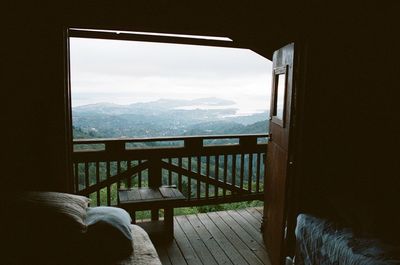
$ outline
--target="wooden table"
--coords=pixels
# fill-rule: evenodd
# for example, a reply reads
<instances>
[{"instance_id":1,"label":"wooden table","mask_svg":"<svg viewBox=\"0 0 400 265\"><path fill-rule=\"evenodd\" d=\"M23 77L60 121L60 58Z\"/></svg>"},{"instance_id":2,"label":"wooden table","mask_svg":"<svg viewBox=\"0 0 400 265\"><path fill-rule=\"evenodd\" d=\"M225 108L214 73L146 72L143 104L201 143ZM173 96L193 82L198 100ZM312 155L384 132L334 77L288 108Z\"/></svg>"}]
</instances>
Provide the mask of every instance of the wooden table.
<instances>
[{"instance_id":1,"label":"wooden table","mask_svg":"<svg viewBox=\"0 0 400 265\"><path fill-rule=\"evenodd\" d=\"M136 223L135 212L145 210L152 210L152 223L142 223L138 224L146 229L150 236L157 240L157 232L162 232L159 239L172 239L173 235L173 209L178 201L186 200L185 196L178 190L175 187L164 186L157 188L138 188L122 189L118 191L119 197L119 207L120 207L126 210L131 214L133 223ZM164 209L164 220L161 224L158 220L158 209Z\"/></svg>"}]
</instances>

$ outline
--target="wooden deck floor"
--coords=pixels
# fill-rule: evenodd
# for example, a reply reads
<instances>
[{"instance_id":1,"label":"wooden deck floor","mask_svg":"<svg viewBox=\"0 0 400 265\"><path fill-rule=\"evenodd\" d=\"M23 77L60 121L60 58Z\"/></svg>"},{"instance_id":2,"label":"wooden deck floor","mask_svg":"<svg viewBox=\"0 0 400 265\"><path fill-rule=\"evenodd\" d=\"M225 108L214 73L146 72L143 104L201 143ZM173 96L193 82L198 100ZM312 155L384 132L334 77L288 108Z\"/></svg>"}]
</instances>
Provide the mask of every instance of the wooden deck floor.
<instances>
[{"instance_id":1,"label":"wooden deck floor","mask_svg":"<svg viewBox=\"0 0 400 265\"><path fill-rule=\"evenodd\" d=\"M270 264L269 258L264 245L260 229L262 214L262 208L246 208L246 209L205 213L195 215L179 216L174 217L174 240L167 245L160 245L156 247L161 260L164 265L173 265L190 264L198 265L202 264L207 265L229 264L242 265L253 265Z\"/></svg>"}]
</instances>

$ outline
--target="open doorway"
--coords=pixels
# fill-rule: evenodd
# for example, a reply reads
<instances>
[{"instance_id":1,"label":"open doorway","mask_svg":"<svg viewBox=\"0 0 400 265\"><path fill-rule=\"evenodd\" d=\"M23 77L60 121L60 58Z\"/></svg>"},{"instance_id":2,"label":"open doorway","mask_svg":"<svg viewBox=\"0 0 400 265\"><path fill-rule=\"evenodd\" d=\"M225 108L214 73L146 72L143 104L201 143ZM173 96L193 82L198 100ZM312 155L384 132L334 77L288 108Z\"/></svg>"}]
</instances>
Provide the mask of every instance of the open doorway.
<instances>
[{"instance_id":1,"label":"open doorway","mask_svg":"<svg viewBox=\"0 0 400 265\"><path fill-rule=\"evenodd\" d=\"M71 140L72 144L72 164L74 192L91 197L93 205L119 205L118 191L124 189L163 186L175 186L187 199L176 204L175 214L199 214L210 211L227 210L263 205L266 168L265 158L267 150L272 78L272 62L249 49L238 47L231 39L191 36L71 29L69 36ZM227 216L223 221L232 220L234 225L243 220L245 227L258 230L261 224L262 207ZM262 257L268 257L262 242L257 242ZM243 255L243 259L263 261L263 258ZM143 213L138 219L150 219L150 213ZM274 112L281 113L282 103L274 107Z\"/></svg>"},{"instance_id":2,"label":"open doorway","mask_svg":"<svg viewBox=\"0 0 400 265\"><path fill-rule=\"evenodd\" d=\"M175 185L195 204L206 204L197 206L200 211L226 208L219 205L208 206L214 201L195 203L196 199L223 197L229 195L236 198L234 207L253 205L261 206L265 170L263 159L267 140L272 63L267 59L248 49L235 47L231 39L218 37L188 36L148 33L101 31L70 29L69 42L70 82L73 157L82 157L85 151L106 151L119 144L120 150L141 150L150 148L157 154L157 148L167 148L185 147L190 142L196 142L198 149L191 157L170 156L165 158L173 165L198 172L211 179L221 178L221 183L208 183L169 169L163 169L161 173L161 184ZM147 169L137 172L123 181L119 180L107 185L100 185L105 181L145 161L145 157L134 161L114 161L110 159L86 161L75 158L73 165L75 192L90 196L96 205L117 205L117 190L121 187L151 185ZM221 148L234 145L237 151L225 154L214 151L214 156L203 156L200 149L204 147ZM250 197L239 196L241 189L252 192ZM251 143L255 149L243 151L246 142ZM246 204L253 197L260 200ZM232 201L225 199L215 201L224 203Z\"/></svg>"}]
</instances>

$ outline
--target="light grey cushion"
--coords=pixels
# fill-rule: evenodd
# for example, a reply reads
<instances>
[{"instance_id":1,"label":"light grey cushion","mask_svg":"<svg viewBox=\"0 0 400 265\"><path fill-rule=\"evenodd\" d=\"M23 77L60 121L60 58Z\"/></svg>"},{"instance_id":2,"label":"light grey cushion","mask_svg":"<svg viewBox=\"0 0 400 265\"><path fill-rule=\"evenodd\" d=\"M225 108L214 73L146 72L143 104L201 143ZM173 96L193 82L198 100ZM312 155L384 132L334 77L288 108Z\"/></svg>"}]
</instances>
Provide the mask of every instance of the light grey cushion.
<instances>
[{"instance_id":1,"label":"light grey cushion","mask_svg":"<svg viewBox=\"0 0 400 265\"><path fill-rule=\"evenodd\" d=\"M87 242L91 249L95 250L94 257L104 261L105 259L109 260L116 259L130 255L133 250L133 241L131 227L131 217L126 211L120 208L101 206L99 207L89 207L87 210L87 217L86 221L87 227Z\"/></svg>"}]
</instances>

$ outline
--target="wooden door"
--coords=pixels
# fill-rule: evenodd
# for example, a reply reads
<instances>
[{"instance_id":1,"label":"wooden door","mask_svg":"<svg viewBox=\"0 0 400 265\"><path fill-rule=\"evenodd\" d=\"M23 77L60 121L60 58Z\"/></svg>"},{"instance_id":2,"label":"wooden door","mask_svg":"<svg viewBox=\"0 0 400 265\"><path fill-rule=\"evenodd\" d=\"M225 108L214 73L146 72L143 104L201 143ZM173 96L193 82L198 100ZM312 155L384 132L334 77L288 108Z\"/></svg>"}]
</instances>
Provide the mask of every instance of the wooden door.
<instances>
[{"instance_id":1,"label":"wooden door","mask_svg":"<svg viewBox=\"0 0 400 265\"><path fill-rule=\"evenodd\" d=\"M294 44L292 43L274 52L273 57L273 68L272 89L269 130L271 137L268 144L266 163L265 196L263 227L263 236L271 259L272 265L279 265L283 264L284 256L284 243L286 223L287 203L287 186L289 175L289 166L293 163L289 161L290 153L289 143L292 136L290 132L292 126L291 119L293 108L294 70Z\"/></svg>"}]
</instances>

